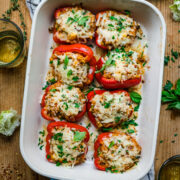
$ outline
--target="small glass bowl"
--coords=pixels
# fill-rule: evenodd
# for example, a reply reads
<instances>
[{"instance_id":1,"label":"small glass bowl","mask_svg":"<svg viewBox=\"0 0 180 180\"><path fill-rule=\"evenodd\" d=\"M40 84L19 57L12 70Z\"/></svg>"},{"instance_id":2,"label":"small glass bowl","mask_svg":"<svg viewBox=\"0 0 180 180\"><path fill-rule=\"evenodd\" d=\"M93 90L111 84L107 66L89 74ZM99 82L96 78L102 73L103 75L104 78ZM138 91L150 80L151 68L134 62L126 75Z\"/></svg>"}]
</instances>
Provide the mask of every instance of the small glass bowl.
<instances>
[{"instance_id":1,"label":"small glass bowl","mask_svg":"<svg viewBox=\"0 0 180 180\"><path fill-rule=\"evenodd\" d=\"M26 50L25 43L22 31L21 30L15 23L9 20L5 19L0 19L0 38L3 37L2 34L8 31L12 31L16 33L18 36L21 49L19 53L16 57L16 58L9 62L8 63L0 61L0 68L13 68L19 66L23 61L26 55Z\"/></svg>"},{"instance_id":2,"label":"small glass bowl","mask_svg":"<svg viewBox=\"0 0 180 180\"><path fill-rule=\"evenodd\" d=\"M167 176L169 177L166 176L162 178L161 178L164 168L166 168L170 165L174 163L178 164L179 167L180 165L180 155L177 155L173 156L166 160L162 165L159 171L158 176L158 180L180 180L179 178L180 176L180 171L177 178L171 177ZM176 173L172 173L174 177L175 174ZM180 170L178 168L178 172Z\"/></svg>"}]
</instances>

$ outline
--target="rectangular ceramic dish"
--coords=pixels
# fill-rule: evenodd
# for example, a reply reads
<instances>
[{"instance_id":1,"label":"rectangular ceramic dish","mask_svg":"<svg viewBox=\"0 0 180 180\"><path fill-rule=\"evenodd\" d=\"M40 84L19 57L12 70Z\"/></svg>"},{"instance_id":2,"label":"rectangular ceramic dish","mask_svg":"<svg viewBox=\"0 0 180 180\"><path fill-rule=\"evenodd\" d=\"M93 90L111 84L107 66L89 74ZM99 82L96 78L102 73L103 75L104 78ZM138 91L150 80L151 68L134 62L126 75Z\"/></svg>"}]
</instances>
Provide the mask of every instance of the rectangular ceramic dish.
<instances>
[{"instance_id":1,"label":"rectangular ceramic dish","mask_svg":"<svg viewBox=\"0 0 180 180\"><path fill-rule=\"evenodd\" d=\"M153 163L155 152L159 118L162 80L163 76L165 42L166 32L165 22L159 10L147 1L135 0L72 0L44 0L38 7L35 13L33 21L30 43L25 85L20 138L20 147L23 158L29 166L31 168L39 174L57 179L90 180L107 180L111 179L115 180L122 179L140 179L149 171ZM42 126L42 121L40 117L40 97L42 93L42 88L46 74L49 61L50 54L49 50L52 43L52 36L49 34L48 29L53 23L53 13L56 8L75 4L82 3L83 6L95 13L104 9L129 10L131 11L133 17L143 28L147 37L149 49L148 52L150 60L149 64L151 68L145 72L145 82L143 85L142 94L143 98L138 119L139 125L139 136L136 138L142 147L142 156L136 168L130 170L122 174L112 174L96 170L92 161L86 161L84 164L71 168L56 167L54 164L50 163L45 159L45 155L40 151L37 145L38 139L38 132Z\"/></svg>"}]
</instances>

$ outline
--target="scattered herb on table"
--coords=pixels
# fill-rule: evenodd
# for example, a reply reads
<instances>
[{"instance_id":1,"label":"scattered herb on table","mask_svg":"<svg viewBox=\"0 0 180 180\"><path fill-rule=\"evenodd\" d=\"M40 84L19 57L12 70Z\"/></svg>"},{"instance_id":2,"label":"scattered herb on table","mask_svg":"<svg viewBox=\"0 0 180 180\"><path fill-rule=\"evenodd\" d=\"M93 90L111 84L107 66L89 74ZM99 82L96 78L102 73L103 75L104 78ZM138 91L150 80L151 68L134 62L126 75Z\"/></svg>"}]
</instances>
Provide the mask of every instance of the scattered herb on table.
<instances>
[{"instance_id":1,"label":"scattered herb on table","mask_svg":"<svg viewBox=\"0 0 180 180\"><path fill-rule=\"evenodd\" d=\"M166 84L163 89L162 93L162 97L161 102L164 103L168 103L167 111L168 110L173 109L180 110L180 79L178 79L176 85L176 87L172 89L173 85L168 79L166 83Z\"/></svg>"},{"instance_id":2,"label":"scattered herb on table","mask_svg":"<svg viewBox=\"0 0 180 180\"><path fill-rule=\"evenodd\" d=\"M163 143L163 140L160 140L160 143Z\"/></svg>"},{"instance_id":3,"label":"scattered herb on table","mask_svg":"<svg viewBox=\"0 0 180 180\"><path fill-rule=\"evenodd\" d=\"M23 30L23 36L25 41L27 40L27 36L26 25L24 19L24 17L20 8L20 6L18 0L10 0L10 8L6 10L4 14L2 14L2 17L5 19L10 20L11 16L13 11L17 11L19 12L19 16L21 21L21 26Z\"/></svg>"}]
</instances>

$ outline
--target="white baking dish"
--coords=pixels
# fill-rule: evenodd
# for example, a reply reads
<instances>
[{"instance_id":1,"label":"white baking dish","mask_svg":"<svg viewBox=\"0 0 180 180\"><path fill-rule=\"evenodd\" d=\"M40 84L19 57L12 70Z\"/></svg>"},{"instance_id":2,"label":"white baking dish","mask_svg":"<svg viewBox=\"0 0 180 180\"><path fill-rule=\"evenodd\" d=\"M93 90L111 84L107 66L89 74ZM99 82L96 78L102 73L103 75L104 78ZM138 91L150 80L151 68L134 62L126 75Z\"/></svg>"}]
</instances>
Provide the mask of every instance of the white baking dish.
<instances>
[{"instance_id":1,"label":"white baking dish","mask_svg":"<svg viewBox=\"0 0 180 180\"><path fill-rule=\"evenodd\" d=\"M44 0L38 7L35 13L33 21L30 43L25 86L22 116L22 120L20 138L20 147L23 158L31 169L42 175L58 179L91 180L107 180L111 179L115 180L120 179L139 179L147 173L151 167L154 159L158 127L160 107L161 90L163 74L165 42L166 32L165 22L159 10L147 1L133 0L79 0L75 1L71 0ZM53 13L56 7L71 5L75 3L78 4L82 2L84 7L94 12L100 11L104 9L115 9L119 10L124 9L130 10L135 20L140 23L144 30L148 40L150 61L149 64L151 68L145 73L145 82L142 91L143 100L141 106L138 120L139 122L139 132L138 141L142 147L142 157L137 167L122 174L112 174L96 170L93 164L93 161L87 161L83 164L75 167L73 169L60 167L56 167L54 164L50 163L45 159L45 155L40 151L37 145L38 133L44 123L40 117L40 106L39 102L47 70L50 54L49 50L52 43L52 36L49 34L48 29L52 24L53 20Z\"/></svg>"}]
</instances>

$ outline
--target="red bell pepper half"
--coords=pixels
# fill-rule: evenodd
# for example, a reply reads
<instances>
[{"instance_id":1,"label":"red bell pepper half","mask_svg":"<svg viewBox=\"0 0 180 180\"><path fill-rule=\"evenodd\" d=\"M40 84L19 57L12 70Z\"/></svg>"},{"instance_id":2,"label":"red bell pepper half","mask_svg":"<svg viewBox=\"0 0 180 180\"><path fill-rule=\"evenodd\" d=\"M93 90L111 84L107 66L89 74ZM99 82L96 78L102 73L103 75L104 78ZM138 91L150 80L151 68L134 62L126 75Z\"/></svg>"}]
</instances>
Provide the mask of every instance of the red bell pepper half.
<instances>
[{"instance_id":1,"label":"red bell pepper half","mask_svg":"<svg viewBox=\"0 0 180 180\"><path fill-rule=\"evenodd\" d=\"M106 169L106 167L100 164L99 158L98 155L98 150L100 146L100 145L103 141L103 138L107 138L111 136L109 135L113 133L109 132L105 132L107 133L101 133L98 137L94 145L94 163L96 168L100 170L105 171Z\"/></svg>"},{"instance_id":2,"label":"red bell pepper half","mask_svg":"<svg viewBox=\"0 0 180 180\"><path fill-rule=\"evenodd\" d=\"M48 127L47 125L47 130L48 134L46 138L46 157L49 162L53 162L51 158L50 147L50 141L53 136L54 135L52 131L53 131L53 129L60 127L70 127L68 128L78 131L87 133L86 134L86 135L83 141L87 144L89 140L90 136L88 130L84 127L77 124L65 122L61 122L57 121L59 122L55 122L49 123ZM88 150L88 145L85 153L86 154Z\"/></svg>"},{"instance_id":3,"label":"red bell pepper half","mask_svg":"<svg viewBox=\"0 0 180 180\"><path fill-rule=\"evenodd\" d=\"M106 89L122 89L131 87L136 85L140 83L141 81L141 77L139 78L130 79L122 81L118 81L112 78L113 79L108 79L102 76L104 75L100 72L98 73L96 73L95 76L98 82ZM103 60L102 59L101 57L97 63L97 70L100 70L104 64Z\"/></svg>"},{"instance_id":4,"label":"red bell pepper half","mask_svg":"<svg viewBox=\"0 0 180 180\"><path fill-rule=\"evenodd\" d=\"M66 52L74 52L82 54L85 58L86 62L88 63L90 67L89 68L89 72L87 76L88 76L88 80L87 84L90 84L93 80L95 72L96 62L96 60L94 56L93 57L93 52L91 48L85 45L81 44L75 44L71 45L61 45L57 47L53 50L53 54L60 54Z\"/></svg>"},{"instance_id":5,"label":"red bell pepper half","mask_svg":"<svg viewBox=\"0 0 180 180\"><path fill-rule=\"evenodd\" d=\"M95 117L91 111L90 110L91 106L91 102L90 102L91 100L96 94L99 95L103 94L105 92L109 92L105 90L96 90L94 91L90 91L92 92L88 93L87 98L88 99L87 106L87 110L88 116L93 125L98 128L97 122ZM108 91L112 94L116 93L120 93L124 92L126 95L127 96L131 97L130 96L129 93L127 91L121 90L116 90L114 91Z\"/></svg>"},{"instance_id":6,"label":"red bell pepper half","mask_svg":"<svg viewBox=\"0 0 180 180\"><path fill-rule=\"evenodd\" d=\"M49 121L55 121L55 117L52 117L47 114L46 105L46 104L45 100L47 95L50 91L50 90L55 88L61 85L61 83L59 82L56 83L47 87L44 94L42 98L41 105L42 109L41 110L41 114L43 118ZM78 121L82 118L86 111L86 104L85 104L82 111L74 117L75 121Z\"/></svg>"},{"instance_id":7,"label":"red bell pepper half","mask_svg":"<svg viewBox=\"0 0 180 180\"><path fill-rule=\"evenodd\" d=\"M53 34L53 39L56 43L60 44L61 43L66 43L66 41L63 41L61 40L57 37L58 33L56 29L54 27ZM59 8L55 10L54 14L54 18L57 19L59 16L61 11L63 11L67 8L71 8L69 7L62 7L64 8Z\"/></svg>"}]
</instances>

